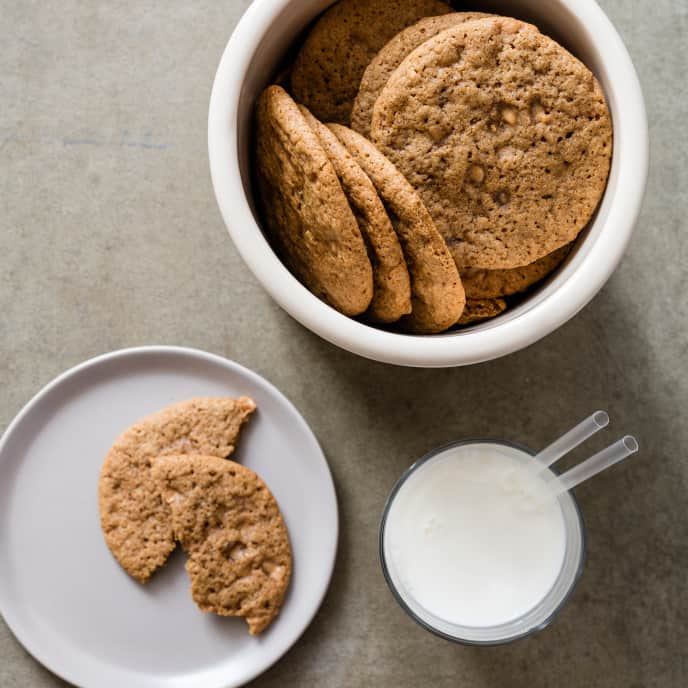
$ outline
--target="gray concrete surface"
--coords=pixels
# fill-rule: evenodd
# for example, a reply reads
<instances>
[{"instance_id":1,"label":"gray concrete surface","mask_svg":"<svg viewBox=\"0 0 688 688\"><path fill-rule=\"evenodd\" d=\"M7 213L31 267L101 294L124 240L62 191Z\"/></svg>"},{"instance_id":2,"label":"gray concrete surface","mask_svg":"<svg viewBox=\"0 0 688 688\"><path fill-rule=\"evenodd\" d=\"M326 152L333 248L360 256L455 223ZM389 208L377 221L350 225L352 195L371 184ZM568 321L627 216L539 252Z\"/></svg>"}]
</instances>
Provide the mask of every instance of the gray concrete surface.
<instances>
[{"instance_id":1,"label":"gray concrete surface","mask_svg":"<svg viewBox=\"0 0 688 688\"><path fill-rule=\"evenodd\" d=\"M688 362L687 140L688 4L677 0L605 0L601 2L626 39L645 87L653 139L652 169L644 211L626 260L600 295L577 318L540 343L505 359L467 369L427 371L395 368L363 360L326 344L294 322L266 296L231 246L216 207L207 170L206 111L212 78L221 50L249 0L174 2L20 2L0 0L0 384L0 427L4 427L35 391L64 369L94 355L117 348L152 343L188 345L223 354L265 375L294 401L320 438L336 476L343 524L340 551L332 587L313 625L280 663L253 684L257 688L294 686L513 687L680 688L688 684L688 526L686 521ZM635 431L643 447L640 457L578 490L589 529L589 558L586 573L569 606L551 628L534 638L494 650L459 647L430 636L406 618L385 588L376 557L376 527L385 496L402 469L430 447L461 436L494 435L540 446L578 417L597 407L609 409L616 432ZM51 688L66 685L34 662L0 621L0 687ZM600 447L609 435L591 442Z\"/></svg>"}]
</instances>

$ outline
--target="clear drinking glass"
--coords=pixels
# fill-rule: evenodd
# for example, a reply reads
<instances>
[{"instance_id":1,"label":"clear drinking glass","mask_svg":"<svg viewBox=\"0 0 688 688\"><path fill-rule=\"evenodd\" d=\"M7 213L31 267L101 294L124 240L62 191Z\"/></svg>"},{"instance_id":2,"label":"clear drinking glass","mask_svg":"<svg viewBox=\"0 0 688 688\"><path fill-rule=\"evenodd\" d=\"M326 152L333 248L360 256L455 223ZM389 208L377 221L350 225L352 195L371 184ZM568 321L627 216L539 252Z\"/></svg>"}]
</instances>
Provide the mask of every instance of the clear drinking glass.
<instances>
[{"instance_id":1,"label":"clear drinking glass","mask_svg":"<svg viewBox=\"0 0 688 688\"><path fill-rule=\"evenodd\" d=\"M379 539L379 552L383 574L390 589L397 601L410 617L428 630L448 640L471 645L499 645L532 635L549 625L567 602L582 573L585 557L585 527L579 507L572 493L567 491L557 497L563 518L565 537L565 551L562 566L556 580L548 592L536 606L519 617L495 626L464 626L449 622L436 616L421 606L407 590L388 550L389 544L386 540L387 527L390 517L394 519L394 508L395 500L409 480L419 478L424 467L450 450L475 444L492 445L502 452L506 449L509 454L522 460L532 461L536 453L527 448L507 441L488 439L469 439L448 444L431 451L411 466L399 479L387 500L382 517Z\"/></svg>"}]
</instances>

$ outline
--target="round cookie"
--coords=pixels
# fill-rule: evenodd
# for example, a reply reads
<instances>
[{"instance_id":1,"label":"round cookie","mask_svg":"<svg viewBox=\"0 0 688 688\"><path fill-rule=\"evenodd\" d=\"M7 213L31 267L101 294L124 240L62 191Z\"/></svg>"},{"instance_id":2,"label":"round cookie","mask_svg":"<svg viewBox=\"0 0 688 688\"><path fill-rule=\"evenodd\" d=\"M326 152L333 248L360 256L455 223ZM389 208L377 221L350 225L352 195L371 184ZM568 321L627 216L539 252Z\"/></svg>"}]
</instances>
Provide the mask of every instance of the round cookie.
<instances>
[{"instance_id":1,"label":"round cookie","mask_svg":"<svg viewBox=\"0 0 688 688\"><path fill-rule=\"evenodd\" d=\"M248 397L235 398L196 398L175 404L137 422L117 439L108 453L102 466L98 486L98 497L101 527L108 547L122 567L135 578L144 584L156 569L164 563L175 546L169 510L150 474L152 460L165 454L200 453L219 457L223 460L233 452L242 426L255 410L255 403Z\"/></svg>"},{"instance_id":2,"label":"round cookie","mask_svg":"<svg viewBox=\"0 0 688 688\"><path fill-rule=\"evenodd\" d=\"M507 307L506 303L503 299L496 298L492 299L467 299L465 308L456 325L462 326L470 324L495 317L505 311Z\"/></svg>"},{"instance_id":3,"label":"round cookie","mask_svg":"<svg viewBox=\"0 0 688 688\"><path fill-rule=\"evenodd\" d=\"M604 190L609 170L612 143L611 121L601 88L589 70L566 50L532 26L513 19L494 17L461 24L438 34L413 51L394 72L375 104L371 134L374 141L418 190L460 269L467 267L491 269L512 268L528 264L572 241L588 222Z\"/></svg>"},{"instance_id":4,"label":"round cookie","mask_svg":"<svg viewBox=\"0 0 688 688\"><path fill-rule=\"evenodd\" d=\"M550 274L565 260L574 245L570 243L528 265L516 268L497 270L491 270L468 268L462 270L461 275L467 299L487 299L512 295L524 291Z\"/></svg>"},{"instance_id":5,"label":"round cookie","mask_svg":"<svg viewBox=\"0 0 688 688\"><path fill-rule=\"evenodd\" d=\"M291 79L292 92L296 100L304 104L319 119L348 125L352 108L364 70L377 53L395 34L424 16L444 14L452 11L450 7L439 0L340 0L322 15L309 33L296 58Z\"/></svg>"},{"instance_id":6,"label":"round cookie","mask_svg":"<svg viewBox=\"0 0 688 688\"><path fill-rule=\"evenodd\" d=\"M361 314L368 308L373 296L372 268L357 223L331 164L317 137L307 124L297 105L280 86L270 86L261 95L257 107L256 166L259 191L267 227L281 257L292 271L313 293L339 311L350 316Z\"/></svg>"},{"instance_id":7,"label":"round cookie","mask_svg":"<svg viewBox=\"0 0 688 688\"><path fill-rule=\"evenodd\" d=\"M431 333L442 332L456 323L464 308L465 296L458 270L443 240L419 197L403 176L394 166L373 144L356 132L340 125L328 125L338 138L346 147L371 180L385 205L402 247L411 279L412 313L401 320L403 327L415 333Z\"/></svg>"},{"instance_id":8,"label":"round cookie","mask_svg":"<svg viewBox=\"0 0 688 688\"><path fill-rule=\"evenodd\" d=\"M303 105L300 110L322 144L336 172L366 243L373 270L373 300L365 314L371 321L382 323L391 323L411 312L411 294L409 274L398 239L385 209L371 181L334 133L312 115Z\"/></svg>"},{"instance_id":9,"label":"round cookie","mask_svg":"<svg viewBox=\"0 0 688 688\"><path fill-rule=\"evenodd\" d=\"M243 466L210 455L163 456L154 462L152 475L171 511L174 534L189 555L186 567L190 577L192 597L202 611L246 618L251 636L261 633L279 613L291 577L292 555L287 530L275 498L257 474Z\"/></svg>"},{"instance_id":10,"label":"round cookie","mask_svg":"<svg viewBox=\"0 0 688 688\"><path fill-rule=\"evenodd\" d=\"M487 13L475 12L459 12L424 18L395 35L377 54L364 71L351 114L351 128L369 138L375 102L392 74L406 57L420 45L440 32L464 22L491 16Z\"/></svg>"}]
</instances>

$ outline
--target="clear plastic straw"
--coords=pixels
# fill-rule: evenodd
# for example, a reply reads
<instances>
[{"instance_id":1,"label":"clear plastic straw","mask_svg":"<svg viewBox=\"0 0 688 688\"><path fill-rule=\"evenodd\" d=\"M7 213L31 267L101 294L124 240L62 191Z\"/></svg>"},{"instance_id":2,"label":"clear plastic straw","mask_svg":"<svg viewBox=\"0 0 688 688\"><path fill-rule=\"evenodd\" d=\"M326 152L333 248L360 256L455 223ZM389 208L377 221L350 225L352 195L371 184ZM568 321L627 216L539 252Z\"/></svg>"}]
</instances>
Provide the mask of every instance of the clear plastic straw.
<instances>
[{"instance_id":1,"label":"clear plastic straw","mask_svg":"<svg viewBox=\"0 0 688 688\"><path fill-rule=\"evenodd\" d=\"M554 491L553 496L558 496L564 492L572 489L584 481L598 474L609 467L637 452L639 448L638 442L633 436L627 435L621 439L566 472L554 480L552 487Z\"/></svg>"},{"instance_id":2,"label":"clear plastic straw","mask_svg":"<svg viewBox=\"0 0 688 688\"><path fill-rule=\"evenodd\" d=\"M604 411L598 410L577 425L537 454L535 458L541 464L543 468L549 467L560 458L579 445L601 429L607 426L609 422L609 415Z\"/></svg>"}]
</instances>

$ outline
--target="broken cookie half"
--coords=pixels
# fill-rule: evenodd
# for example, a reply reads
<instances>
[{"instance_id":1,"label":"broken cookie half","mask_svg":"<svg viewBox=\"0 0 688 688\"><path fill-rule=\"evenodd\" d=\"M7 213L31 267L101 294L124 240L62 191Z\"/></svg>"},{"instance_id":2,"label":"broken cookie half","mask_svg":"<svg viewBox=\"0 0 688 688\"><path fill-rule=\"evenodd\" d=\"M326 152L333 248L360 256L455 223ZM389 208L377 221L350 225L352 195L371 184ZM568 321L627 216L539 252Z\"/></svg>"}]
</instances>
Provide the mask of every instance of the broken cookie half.
<instances>
[{"instance_id":1,"label":"broken cookie half","mask_svg":"<svg viewBox=\"0 0 688 688\"><path fill-rule=\"evenodd\" d=\"M98 494L101 526L107 545L118 562L129 574L144 584L158 567L162 566L176 546L168 507L150 473L153 458L171 454L200 454L213 456L223 461L233 453L241 428L257 407L250 398L203 397L195 398L175 404L137 422L119 437L108 452L100 472Z\"/></svg>"},{"instance_id":2,"label":"broken cookie half","mask_svg":"<svg viewBox=\"0 0 688 688\"><path fill-rule=\"evenodd\" d=\"M170 455L154 460L152 474L171 512L174 535L189 556L186 567L190 577L192 597L201 610L225 616L238 616L246 619L252 636L261 633L279 613L291 578L292 556L287 529L275 498L258 475L249 469L234 462L203 455Z\"/></svg>"}]
</instances>

